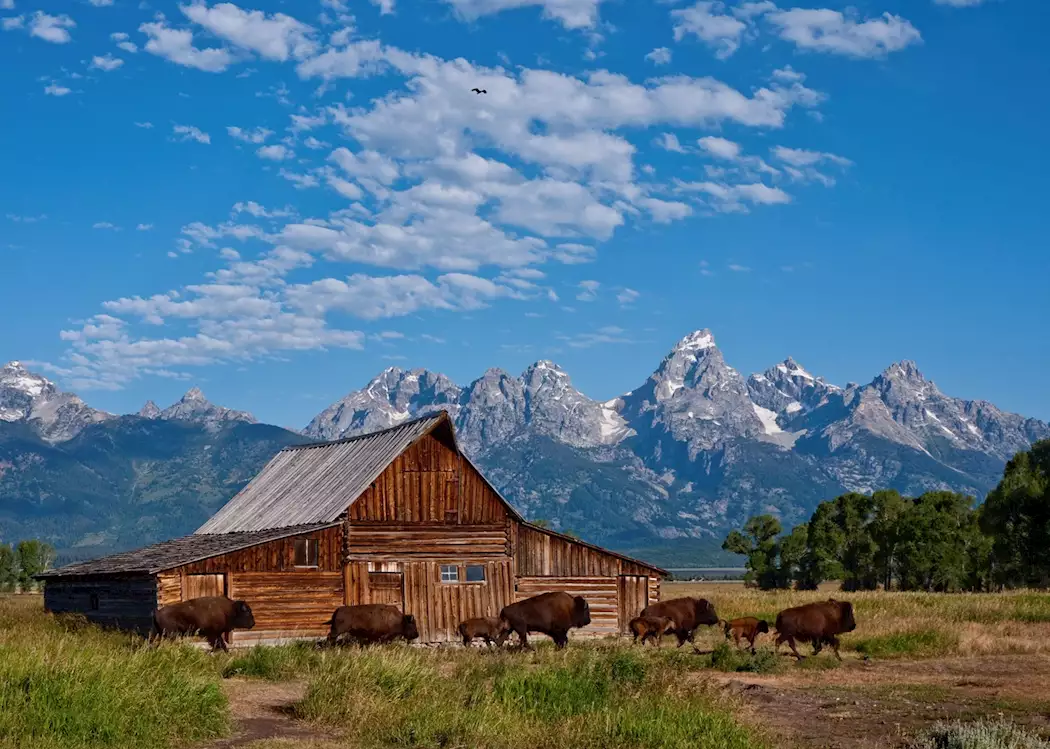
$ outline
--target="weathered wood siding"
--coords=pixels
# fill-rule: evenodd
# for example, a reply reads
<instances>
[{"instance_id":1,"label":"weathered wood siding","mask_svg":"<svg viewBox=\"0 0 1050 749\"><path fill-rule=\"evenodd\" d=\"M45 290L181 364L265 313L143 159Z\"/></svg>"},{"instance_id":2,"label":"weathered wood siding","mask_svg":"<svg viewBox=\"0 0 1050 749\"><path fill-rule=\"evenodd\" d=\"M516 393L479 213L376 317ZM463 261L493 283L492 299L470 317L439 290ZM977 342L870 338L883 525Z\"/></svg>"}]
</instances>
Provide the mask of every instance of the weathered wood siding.
<instances>
[{"instance_id":1,"label":"weathered wood siding","mask_svg":"<svg viewBox=\"0 0 1050 749\"><path fill-rule=\"evenodd\" d=\"M517 574L522 577L538 577L542 576L565 577L573 576L586 577L616 577L620 572L620 560L616 557L553 535L519 525L516 534L516 544Z\"/></svg>"},{"instance_id":2,"label":"weathered wood siding","mask_svg":"<svg viewBox=\"0 0 1050 749\"><path fill-rule=\"evenodd\" d=\"M590 637L615 635L619 634L618 577L573 577L518 577L517 582L516 600L522 600L542 593L563 591L575 596L583 596L589 604L592 622L587 627L570 631L570 637Z\"/></svg>"},{"instance_id":3,"label":"weathered wood siding","mask_svg":"<svg viewBox=\"0 0 1050 749\"><path fill-rule=\"evenodd\" d=\"M511 559L505 557L484 561L471 559L471 564L482 564L486 567L485 582L465 583L465 565L460 565L460 583L441 583L440 568L442 564L458 564L459 560L430 560L408 561L403 564L404 574L405 611L416 616L421 640L425 642L455 641L459 638L456 628L466 618L498 615L502 607L513 601L513 573Z\"/></svg>"},{"instance_id":4,"label":"weathered wood siding","mask_svg":"<svg viewBox=\"0 0 1050 749\"><path fill-rule=\"evenodd\" d=\"M156 576L157 586L157 606L159 607L175 603L182 601L182 582L183 576L177 570L162 572Z\"/></svg>"},{"instance_id":5,"label":"weathered wood siding","mask_svg":"<svg viewBox=\"0 0 1050 749\"><path fill-rule=\"evenodd\" d=\"M136 631L146 636L152 626L152 617L157 603L157 590L155 578L149 576L132 578L114 578L95 580L77 579L49 581L45 586L44 593L45 610L55 614L66 613L81 613L90 621L103 626ZM93 608L93 602L97 602L97 609Z\"/></svg>"},{"instance_id":6,"label":"weathered wood siding","mask_svg":"<svg viewBox=\"0 0 1050 749\"><path fill-rule=\"evenodd\" d=\"M395 523L379 525L375 524L349 526L350 560L367 560L400 559L409 556L453 557L489 557L507 554L507 528L505 524L493 525L424 525Z\"/></svg>"},{"instance_id":7,"label":"weathered wood siding","mask_svg":"<svg viewBox=\"0 0 1050 749\"><path fill-rule=\"evenodd\" d=\"M477 471L452 448L432 433L425 436L394 460L350 507L349 516L351 523L479 525L505 523L507 510Z\"/></svg>"},{"instance_id":8,"label":"weathered wood siding","mask_svg":"<svg viewBox=\"0 0 1050 749\"><path fill-rule=\"evenodd\" d=\"M340 572L312 572L238 573L231 576L233 595L248 602L252 609L256 624L253 630L233 632L233 641L239 643L286 638L321 637L328 633L327 622L338 607L343 604L343 581Z\"/></svg>"},{"instance_id":9,"label":"weathered wood siding","mask_svg":"<svg viewBox=\"0 0 1050 749\"><path fill-rule=\"evenodd\" d=\"M629 622L638 615L649 604L649 580L648 576L630 575L620 575L618 583L619 628L622 634L629 633Z\"/></svg>"},{"instance_id":10,"label":"weathered wood siding","mask_svg":"<svg viewBox=\"0 0 1050 749\"><path fill-rule=\"evenodd\" d=\"M339 525L328 528L297 536L289 537L203 560L177 568L178 573L191 574L231 572L269 572L300 571L306 568L297 568L294 564L295 540L303 538L314 538L318 540L318 572L338 572L341 568L341 549L342 529Z\"/></svg>"}]
</instances>

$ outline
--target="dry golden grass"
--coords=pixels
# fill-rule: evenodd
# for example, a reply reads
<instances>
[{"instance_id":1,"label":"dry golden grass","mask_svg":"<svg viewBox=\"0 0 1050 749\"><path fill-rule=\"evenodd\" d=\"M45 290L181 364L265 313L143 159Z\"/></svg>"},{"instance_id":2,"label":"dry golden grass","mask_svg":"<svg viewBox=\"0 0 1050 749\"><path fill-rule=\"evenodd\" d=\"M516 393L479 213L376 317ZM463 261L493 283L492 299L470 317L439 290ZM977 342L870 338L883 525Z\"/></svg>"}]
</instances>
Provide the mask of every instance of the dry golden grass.
<instances>
[{"instance_id":1,"label":"dry golden grass","mask_svg":"<svg viewBox=\"0 0 1050 749\"><path fill-rule=\"evenodd\" d=\"M1025 590L993 594L943 594L888 592L842 592L834 585L824 585L820 591L761 591L735 583L672 583L664 583L662 595L665 599L688 595L704 597L714 603L720 617L727 619L742 616L765 617L772 625L780 609L833 597L853 603L858 626L856 630L842 638L844 648L880 656L985 655L1011 653L1050 653L1050 593ZM701 631L697 639L719 638L721 633Z\"/></svg>"}]
</instances>

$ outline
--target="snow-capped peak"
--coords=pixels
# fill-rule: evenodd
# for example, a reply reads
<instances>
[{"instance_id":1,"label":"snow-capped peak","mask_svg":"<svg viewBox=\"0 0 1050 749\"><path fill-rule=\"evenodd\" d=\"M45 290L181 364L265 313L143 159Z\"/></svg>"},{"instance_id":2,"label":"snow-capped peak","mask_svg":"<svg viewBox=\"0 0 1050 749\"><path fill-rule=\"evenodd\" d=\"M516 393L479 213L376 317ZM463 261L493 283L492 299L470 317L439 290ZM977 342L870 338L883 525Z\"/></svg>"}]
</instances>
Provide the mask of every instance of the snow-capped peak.
<instances>
[{"instance_id":1,"label":"snow-capped peak","mask_svg":"<svg viewBox=\"0 0 1050 749\"><path fill-rule=\"evenodd\" d=\"M695 331L683 337L675 346L672 353L687 351L700 351L716 347L715 339L711 331L707 328Z\"/></svg>"},{"instance_id":2,"label":"snow-capped peak","mask_svg":"<svg viewBox=\"0 0 1050 749\"><path fill-rule=\"evenodd\" d=\"M790 377L798 377L807 380L814 381L816 378L808 372L789 356L785 361L775 366L777 371Z\"/></svg>"},{"instance_id":3,"label":"snow-capped peak","mask_svg":"<svg viewBox=\"0 0 1050 749\"><path fill-rule=\"evenodd\" d=\"M61 391L57 386L46 378L28 370L20 361L14 360L0 368L0 421L30 423L43 438L52 442L60 442L72 438L89 424L111 418L110 414L90 408L74 394Z\"/></svg>"}]
</instances>

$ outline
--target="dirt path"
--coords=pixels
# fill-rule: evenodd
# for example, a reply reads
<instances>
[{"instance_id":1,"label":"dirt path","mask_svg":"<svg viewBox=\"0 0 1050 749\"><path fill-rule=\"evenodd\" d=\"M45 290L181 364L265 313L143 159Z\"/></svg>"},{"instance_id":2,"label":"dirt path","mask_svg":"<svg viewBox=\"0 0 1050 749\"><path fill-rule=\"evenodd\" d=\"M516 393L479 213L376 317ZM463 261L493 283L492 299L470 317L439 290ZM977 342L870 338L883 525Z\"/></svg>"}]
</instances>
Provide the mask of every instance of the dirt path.
<instances>
[{"instance_id":1,"label":"dirt path","mask_svg":"<svg viewBox=\"0 0 1050 749\"><path fill-rule=\"evenodd\" d=\"M305 683L295 682L275 683L236 678L230 678L223 681L234 723L234 732L232 736L205 745L206 749L231 749L245 746L255 741L278 738L291 739L323 739L331 737L295 720L292 714L292 705L302 698L305 692Z\"/></svg>"},{"instance_id":2,"label":"dirt path","mask_svg":"<svg viewBox=\"0 0 1050 749\"><path fill-rule=\"evenodd\" d=\"M840 668L824 671L793 669L785 675L724 674L713 677L728 691L741 695L750 708L745 719L780 736L785 744L808 749L865 749L903 746L907 738L941 720L1002 717L1026 726L1044 735L1050 735L1050 656L1017 655L908 661L866 662L848 658Z\"/></svg>"}]
</instances>

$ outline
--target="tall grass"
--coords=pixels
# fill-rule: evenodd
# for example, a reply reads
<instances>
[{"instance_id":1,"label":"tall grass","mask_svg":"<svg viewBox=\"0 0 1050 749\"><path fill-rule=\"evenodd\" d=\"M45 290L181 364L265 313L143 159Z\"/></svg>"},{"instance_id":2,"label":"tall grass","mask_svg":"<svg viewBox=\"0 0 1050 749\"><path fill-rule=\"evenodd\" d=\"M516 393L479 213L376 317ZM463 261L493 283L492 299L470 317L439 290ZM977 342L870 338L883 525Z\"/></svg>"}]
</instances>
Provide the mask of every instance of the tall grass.
<instances>
[{"instance_id":1,"label":"tall grass","mask_svg":"<svg viewBox=\"0 0 1050 749\"><path fill-rule=\"evenodd\" d=\"M39 601L27 601L27 597L0 597L0 747L32 747L36 749L77 749L185 746L189 742L219 736L228 729L227 706L216 665L203 651L170 644L153 650L143 645L141 638L104 632L78 623L75 618L52 618L39 609Z\"/></svg>"},{"instance_id":2,"label":"tall grass","mask_svg":"<svg viewBox=\"0 0 1050 749\"><path fill-rule=\"evenodd\" d=\"M806 591L761 591L732 584L670 583L664 585L663 598L697 594L713 601L720 617L757 616L774 624L777 613L787 607L833 598L853 602L858 627L855 631L842 637L843 648L881 657L921 657L952 654L969 655L1012 653L1050 653L1050 593L1024 590L995 594L945 594L898 592L844 592L836 590ZM701 628L696 641L703 647L710 647L721 638L721 633Z\"/></svg>"},{"instance_id":3,"label":"tall grass","mask_svg":"<svg viewBox=\"0 0 1050 749\"><path fill-rule=\"evenodd\" d=\"M1008 722L992 722L980 721L973 723L958 723L938 724L909 745L909 749L1050 749L1050 743Z\"/></svg>"},{"instance_id":4,"label":"tall grass","mask_svg":"<svg viewBox=\"0 0 1050 749\"><path fill-rule=\"evenodd\" d=\"M352 658L326 659L311 680L306 697L297 708L303 718L341 728L355 747L462 747L520 749L549 746L667 749L741 749L768 745L735 721L728 706L696 680L681 679L677 667L660 668L660 655L598 645L578 645L564 652L542 647L529 656L512 653L478 654L460 651L424 651L403 647L360 652Z\"/></svg>"}]
</instances>

